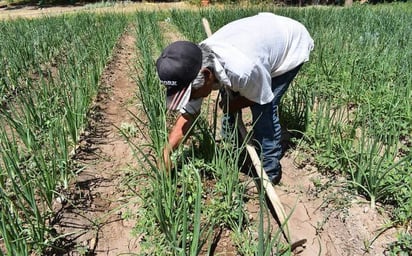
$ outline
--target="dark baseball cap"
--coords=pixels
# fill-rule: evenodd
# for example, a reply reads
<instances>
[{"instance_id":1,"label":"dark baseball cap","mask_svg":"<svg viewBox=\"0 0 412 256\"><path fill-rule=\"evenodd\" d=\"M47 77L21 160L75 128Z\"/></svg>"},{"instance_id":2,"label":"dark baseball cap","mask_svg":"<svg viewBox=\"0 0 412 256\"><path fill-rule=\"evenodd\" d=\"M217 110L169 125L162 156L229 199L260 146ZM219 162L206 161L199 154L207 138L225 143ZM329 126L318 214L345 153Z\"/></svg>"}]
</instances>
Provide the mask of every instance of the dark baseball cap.
<instances>
[{"instance_id":1,"label":"dark baseball cap","mask_svg":"<svg viewBox=\"0 0 412 256\"><path fill-rule=\"evenodd\" d=\"M167 87L167 96L166 101L168 110L179 110L186 105L190 98L191 90L191 83L196 77L201 69L202 61L202 53L198 45L188 41L177 41L172 43L165 48L156 62L157 72L162 84Z\"/></svg>"}]
</instances>

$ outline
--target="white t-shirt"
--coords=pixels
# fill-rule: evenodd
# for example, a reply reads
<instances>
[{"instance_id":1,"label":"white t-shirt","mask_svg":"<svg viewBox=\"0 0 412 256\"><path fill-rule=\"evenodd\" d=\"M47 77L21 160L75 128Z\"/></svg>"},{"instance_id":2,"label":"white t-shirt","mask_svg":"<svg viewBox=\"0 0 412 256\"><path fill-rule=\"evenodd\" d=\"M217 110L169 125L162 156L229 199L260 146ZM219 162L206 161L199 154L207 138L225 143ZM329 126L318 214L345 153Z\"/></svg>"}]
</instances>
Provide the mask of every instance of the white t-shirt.
<instances>
[{"instance_id":1,"label":"white t-shirt","mask_svg":"<svg viewBox=\"0 0 412 256\"><path fill-rule=\"evenodd\" d=\"M314 46L313 40L304 26L299 22L287 17L280 16L270 13L260 13L257 15L244 18L229 23L221 28L208 38L200 43L209 46L215 55L215 69L216 75L221 84L231 90L240 94L250 100L259 104L265 104L271 102L274 97L271 87L271 82L272 78L283 74L291 70L301 64L309 60L310 53ZM202 102L201 98L187 102L187 106L181 109L181 113L199 113Z\"/></svg>"}]
</instances>

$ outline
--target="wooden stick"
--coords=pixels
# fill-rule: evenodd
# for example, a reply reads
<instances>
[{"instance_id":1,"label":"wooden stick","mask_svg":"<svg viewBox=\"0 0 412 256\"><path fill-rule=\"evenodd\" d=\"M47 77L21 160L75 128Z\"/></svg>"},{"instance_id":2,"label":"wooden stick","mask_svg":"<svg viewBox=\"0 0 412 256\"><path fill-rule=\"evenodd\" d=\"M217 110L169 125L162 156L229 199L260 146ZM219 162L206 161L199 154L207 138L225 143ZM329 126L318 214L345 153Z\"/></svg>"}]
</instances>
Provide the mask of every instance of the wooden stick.
<instances>
[{"instance_id":1,"label":"wooden stick","mask_svg":"<svg viewBox=\"0 0 412 256\"><path fill-rule=\"evenodd\" d=\"M202 21L204 29L206 33L207 37L210 37L212 34L208 20L206 18L202 18Z\"/></svg>"},{"instance_id":2,"label":"wooden stick","mask_svg":"<svg viewBox=\"0 0 412 256\"><path fill-rule=\"evenodd\" d=\"M260 179L265 190L266 194L274 209L281 225L286 225L286 221L287 216L285 212L284 208L274 188L265 171L262 166L260 158L256 151L255 147L247 142L246 145L246 149L251 159L256 172ZM247 136L247 132L243 122L239 117L237 123L238 129L243 140L245 140Z\"/></svg>"}]
</instances>

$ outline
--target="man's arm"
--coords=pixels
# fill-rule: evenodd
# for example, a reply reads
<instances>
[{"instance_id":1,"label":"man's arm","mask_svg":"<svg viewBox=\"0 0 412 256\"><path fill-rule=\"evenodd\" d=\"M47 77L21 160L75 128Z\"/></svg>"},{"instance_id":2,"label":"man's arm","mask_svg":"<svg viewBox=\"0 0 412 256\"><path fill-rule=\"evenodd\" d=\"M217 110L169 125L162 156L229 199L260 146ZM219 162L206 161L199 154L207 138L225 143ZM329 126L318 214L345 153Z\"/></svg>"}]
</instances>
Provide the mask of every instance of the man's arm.
<instances>
[{"instance_id":1,"label":"man's arm","mask_svg":"<svg viewBox=\"0 0 412 256\"><path fill-rule=\"evenodd\" d=\"M163 156L165 164L166 169L168 172L172 168L172 164L170 158L172 152L178 147L189 130L193 124L194 118L192 115L186 114L181 114L177 119L175 124L171 130L168 137L168 142L165 146L163 150Z\"/></svg>"},{"instance_id":2,"label":"man's arm","mask_svg":"<svg viewBox=\"0 0 412 256\"><path fill-rule=\"evenodd\" d=\"M192 125L194 120L193 116L192 116L188 114L181 114L177 119L175 124L169 134L168 141L169 147L173 150L175 150L179 145L186 134Z\"/></svg>"}]
</instances>

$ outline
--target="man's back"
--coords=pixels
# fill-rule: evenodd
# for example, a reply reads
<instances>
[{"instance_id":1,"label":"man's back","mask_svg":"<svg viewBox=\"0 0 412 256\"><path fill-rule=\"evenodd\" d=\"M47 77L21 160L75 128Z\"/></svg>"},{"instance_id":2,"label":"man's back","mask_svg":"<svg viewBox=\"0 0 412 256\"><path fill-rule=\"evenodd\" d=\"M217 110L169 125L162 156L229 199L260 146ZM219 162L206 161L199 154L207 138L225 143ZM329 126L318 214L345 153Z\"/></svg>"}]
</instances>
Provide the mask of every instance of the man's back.
<instances>
[{"instance_id":1,"label":"man's back","mask_svg":"<svg viewBox=\"0 0 412 256\"><path fill-rule=\"evenodd\" d=\"M260 13L257 15L237 20L227 24L217 31L210 37L202 42L210 46L227 69L235 71L240 69L239 62L246 61L252 64L258 62L266 68L270 73L272 77L280 75L296 67L309 59L310 52L313 48L313 41L306 29L301 23L289 18L268 13Z\"/></svg>"}]
</instances>

